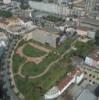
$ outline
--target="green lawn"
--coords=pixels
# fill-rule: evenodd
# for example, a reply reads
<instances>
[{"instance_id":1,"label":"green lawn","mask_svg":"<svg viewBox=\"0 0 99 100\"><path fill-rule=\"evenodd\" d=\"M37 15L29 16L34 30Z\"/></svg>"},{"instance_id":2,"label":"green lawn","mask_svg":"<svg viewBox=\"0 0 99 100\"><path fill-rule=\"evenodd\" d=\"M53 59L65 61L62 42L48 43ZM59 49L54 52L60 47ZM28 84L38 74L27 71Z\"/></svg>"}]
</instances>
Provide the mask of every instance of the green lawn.
<instances>
[{"instance_id":1,"label":"green lawn","mask_svg":"<svg viewBox=\"0 0 99 100\"><path fill-rule=\"evenodd\" d=\"M14 54L13 59L13 72L16 73L18 72L19 67L25 60L25 58L23 58L16 54Z\"/></svg>"},{"instance_id":2,"label":"green lawn","mask_svg":"<svg viewBox=\"0 0 99 100\"><path fill-rule=\"evenodd\" d=\"M29 76L32 75L37 75L38 74L40 70L38 70L38 67L35 63L29 62L25 64L22 69L22 74Z\"/></svg>"},{"instance_id":3,"label":"green lawn","mask_svg":"<svg viewBox=\"0 0 99 100\"><path fill-rule=\"evenodd\" d=\"M52 87L57 84L58 81L67 74L67 72L71 71L73 67L72 66L69 61L67 63L67 57L66 55L63 59L56 64L51 67L47 73L43 76L39 78L31 80L30 81L27 77L25 78L24 79L19 76L15 76L15 80L17 87L21 93L25 96L25 100L41 100L45 99L43 98L45 93ZM24 65L22 69L22 74L26 75L24 76L28 76L33 75L31 76L37 75L44 71L49 64L53 61L54 61L60 57L58 55L53 53L54 52L50 52L46 58L39 64L29 63L29 62ZM29 56L40 56L44 54L46 52L40 53L43 51L40 51L34 48L29 45L28 45L24 48L23 52ZM69 48L69 47L72 42L72 40L68 40L64 42L64 43L60 49L55 49L55 51L60 53L61 54ZM24 60L23 58L17 57L19 55L15 56L14 61L13 67L14 67L16 68L12 68L16 71L18 67L16 67L16 65L20 65L20 64L25 61ZM68 57L70 56L69 54Z\"/></svg>"},{"instance_id":4,"label":"green lawn","mask_svg":"<svg viewBox=\"0 0 99 100\"><path fill-rule=\"evenodd\" d=\"M45 52L35 48L28 44L23 48L23 53L28 56L33 57L37 57L41 56L45 54Z\"/></svg>"},{"instance_id":5,"label":"green lawn","mask_svg":"<svg viewBox=\"0 0 99 100\"><path fill-rule=\"evenodd\" d=\"M13 16L13 14L9 11L1 10L0 8L0 17L7 18L9 18Z\"/></svg>"},{"instance_id":6,"label":"green lawn","mask_svg":"<svg viewBox=\"0 0 99 100\"><path fill-rule=\"evenodd\" d=\"M19 92L22 92L25 97L25 100L43 100L43 97L46 92L53 86L57 84L57 80L58 82L61 78L62 77L69 71L72 70L73 66L72 68L72 65L68 64L67 63L65 59L63 60L62 60L53 66L51 68L48 72L48 73L44 75L45 76L32 80L28 80L27 78L25 79L20 78L22 77L16 76L15 79L18 89L21 91Z\"/></svg>"},{"instance_id":7,"label":"green lawn","mask_svg":"<svg viewBox=\"0 0 99 100\"><path fill-rule=\"evenodd\" d=\"M43 61L38 64L37 64L30 62L27 63L23 66L22 71L22 75L23 73L26 77L28 74L28 76L32 75L31 76L37 75L43 72L47 67L50 63L58 58L58 56L52 53L49 53L49 54Z\"/></svg>"}]
</instances>

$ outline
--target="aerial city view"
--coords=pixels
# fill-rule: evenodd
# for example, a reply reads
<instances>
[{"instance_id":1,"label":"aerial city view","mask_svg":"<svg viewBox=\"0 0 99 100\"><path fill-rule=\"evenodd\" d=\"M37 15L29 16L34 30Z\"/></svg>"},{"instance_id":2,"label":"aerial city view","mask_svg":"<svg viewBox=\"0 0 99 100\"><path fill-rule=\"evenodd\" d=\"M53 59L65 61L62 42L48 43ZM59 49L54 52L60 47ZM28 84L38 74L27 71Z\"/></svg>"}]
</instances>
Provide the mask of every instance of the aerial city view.
<instances>
[{"instance_id":1,"label":"aerial city view","mask_svg":"<svg viewBox=\"0 0 99 100\"><path fill-rule=\"evenodd\" d=\"M0 0L0 100L99 100L99 0Z\"/></svg>"}]
</instances>

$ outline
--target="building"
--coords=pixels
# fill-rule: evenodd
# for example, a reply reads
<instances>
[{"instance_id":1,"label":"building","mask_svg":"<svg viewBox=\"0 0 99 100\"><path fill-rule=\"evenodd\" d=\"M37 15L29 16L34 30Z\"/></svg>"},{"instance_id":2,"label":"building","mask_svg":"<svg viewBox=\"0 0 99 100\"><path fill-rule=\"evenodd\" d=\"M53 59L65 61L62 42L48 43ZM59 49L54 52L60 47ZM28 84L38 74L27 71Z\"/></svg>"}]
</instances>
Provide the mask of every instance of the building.
<instances>
[{"instance_id":1,"label":"building","mask_svg":"<svg viewBox=\"0 0 99 100\"><path fill-rule=\"evenodd\" d=\"M79 69L75 68L74 70L68 73L67 74L64 78L59 81L57 85L53 87L46 93L44 97L45 99L46 100L54 99L61 95L63 95L61 94L65 92L63 91L66 91L71 85L75 83L75 84L79 84L83 79L84 75L82 71Z\"/></svg>"},{"instance_id":2,"label":"building","mask_svg":"<svg viewBox=\"0 0 99 100\"><path fill-rule=\"evenodd\" d=\"M31 18L31 14L32 10L25 10L19 9L15 9L11 11L13 12L12 13L17 16L20 17L27 18Z\"/></svg>"},{"instance_id":3,"label":"building","mask_svg":"<svg viewBox=\"0 0 99 100\"><path fill-rule=\"evenodd\" d=\"M82 37L87 37L91 39L95 39L95 31L92 30L88 28L84 27L80 27L76 29L77 34Z\"/></svg>"},{"instance_id":4,"label":"building","mask_svg":"<svg viewBox=\"0 0 99 100\"><path fill-rule=\"evenodd\" d=\"M99 57L97 53L99 49L98 47L97 49L90 51L90 52L85 59L80 57L74 57L71 59L72 63L72 64L76 66L82 70L83 70L84 74L84 77L85 81L89 83L90 84L95 85L99 84L99 66L95 66L98 65Z\"/></svg>"},{"instance_id":5,"label":"building","mask_svg":"<svg viewBox=\"0 0 99 100\"><path fill-rule=\"evenodd\" d=\"M32 39L43 44L46 44L53 47L56 47L56 41L59 36L59 35L45 31L45 30L36 29L32 31L31 32L26 34L24 38L24 39L28 40Z\"/></svg>"},{"instance_id":6,"label":"building","mask_svg":"<svg viewBox=\"0 0 99 100\"><path fill-rule=\"evenodd\" d=\"M42 11L55 14L63 15L67 16L71 14L75 14L74 13L78 15L79 16L84 16L84 12L85 12L83 8L79 8L75 7L74 10L73 8L71 12L71 9L68 8L68 6L60 5L61 4L49 3L39 2L33 1L29 1L29 3L30 7L36 10ZM65 0L63 0L63 1L64 1Z\"/></svg>"},{"instance_id":7,"label":"building","mask_svg":"<svg viewBox=\"0 0 99 100\"><path fill-rule=\"evenodd\" d=\"M90 53L86 56L85 60L85 64L89 65L90 66L95 67L99 69L99 48L98 47L96 48Z\"/></svg>"},{"instance_id":8,"label":"building","mask_svg":"<svg viewBox=\"0 0 99 100\"><path fill-rule=\"evenodd\" d=\"M36 28L35 24L34 26L32 21L29 21L25 20L27 21L23 20L19 19L20 20L16 20L17 22L9 24L7 28L7 31L13 34L18 34L16 35L20 34L21 34L21 35L29 32L35 29Z\"/></svg>"},{"instance_id":9,"label":"building","mask_svg":"<svg viewBox=\"0 0 99 100\"><path fill-rule=\"evenodd\" d=\"M11 2L11 0L3 0L3 3L6 4L10 4Z\"/></svg>"},{"instance_id":10,"label":"building","mask_svg":"<svg viewBox=\"0 0 99 100\"><path fill-rule=\"evenodd\" d=\"M83 66L82 64L83 67L82 67L85 73L85 78L88 82L89 81L90 84L99 84L99 48L98 47L94 49L86 56Z\"/></svg>"},{"instance_id":11,"label":"building","mask_svg":"<svg viewBox=\"0 0 99 100\"><path fill-rule=\"evenodd\" d=\"M94 30L98 30L99 28L99 20L94 19L90 18L80 18L79 22L80 20L80 27L84 27Z\"/></svg>"},{"instance_id":12,"label":"building","mask_svg":"<svg viewBox=\"0 0 99 100\"><path fill-rule=\"evenodd\" d=\"M85 89L80 95L77 99L78 100L98 100L98 98L92 93L87 89Z\"/></svg>"},{"instance_id":13,"label":"building","mask_svg":"<svg viewBox=\"0 0 99 100\"><path fill-rule=\"evenodd\" d=\"M94 10L96 5L96 0L86 0L86 2L85 7L88 12L90 12Z\"/></svg>"}]
</instances>

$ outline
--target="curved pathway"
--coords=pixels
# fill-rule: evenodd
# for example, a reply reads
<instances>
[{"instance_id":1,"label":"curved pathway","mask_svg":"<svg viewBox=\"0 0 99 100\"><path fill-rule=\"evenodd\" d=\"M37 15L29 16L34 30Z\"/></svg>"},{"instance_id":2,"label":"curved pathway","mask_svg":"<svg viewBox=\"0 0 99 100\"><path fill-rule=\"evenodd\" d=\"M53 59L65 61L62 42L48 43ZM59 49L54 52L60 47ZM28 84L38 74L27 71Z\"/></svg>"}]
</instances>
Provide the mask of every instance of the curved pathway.
<instances>
[{"instance_id":1,"label":"curved pathway","mask_svg":"<svg viewBox=\"0 0 99 100\"><path fill-rule=\"evenodd\" d=\"M48 53L44 55L39 57L32 57L26 56L23 52L23 48L28 44L25 44L17 49L16 53L20 55L20 56L25 58L27 61L37 63L35 64L39 64L41 61L42 63L42 61L48 54L51 50L45 48L37 45L33 43L29 43L30 45L36 48L45 52L46 52Z\"/></svg>"},{"instance_id":2,"label":"curved pathway","mask_svg":"<svg viewBox=\"0 0 99 100\"><path fill-rule=\"evenodd\" d=\"M65 50L67 51L63 53L60 58L54 61L47 66L48 67L44 70L45 71L40 74L35 76L29 76L28 79L35 79L41 77L47 73L52 66L61 60L62 60L65 55L69 53L72 49L72 48L67 49L69 50ZM19 70L18 74L19 72L20 77L25 78L25 74L24 76L21 72L23 65L27 62L23 63L20 67ZM72 46L76 41L76 40L71 44L71 48Z\"/></svg>"},{"instance_id":3,"label":"curved pathway","mask_svg":"<svg viewBox=\"0 0 99 100\"><path fill-rule=\"evenodd\" d=\"M9 67L10 65L9 71L11 74L11 76L10 76L12 80L12 84L14 85L14 89L15 93L17 91L19 91L17 87L16 86L15 80L14 79L14 75L12 66L12 62L13 64L12 59L14 54L14 50L13 50L11 55L10 62ZM23 100L24 100L24 97L22 93L20 93L20 99ZM17 48L18 44L22 41L20 40L19 40L14 48ZM17 74L17 73L16 72L16 74Z\"/></svg>"},{"instance_id":4,"label":"curved pathway","mask_svg":"<svg viewBox=\"0 0 99 100\"><path fill-rule=\"evenodd\" d=\"M54 61L50 64L48 65L44 72L38 75L34 76L30 76L27 78L31 79L35 79L41 77L46 74L53 65L58 62L62 59L63 59L64 55L68 53L73 49L71 48L70 48L60 56L60 58ZM10 64L10 70L12 78L11 76L11 78L15 87L14 89L18 91L19 91L16 86L15 79L14 81L14 76L12 68L12 60L14 53L14 49L11 55ZM22 67L26 62L22 64L19 69L18 73L15 73L15 75L19 75L20 77L25 78L24 74L23 76L21 72L22 68ZM22 98L22 100L24 100L24 97L21 92L20 94ZM15 47L16 49L21 40L19 41L18 42ZM70 45L72 46L76 41L76 40Z\"/></svg>"},{"instance_id":5,"label":"curved pathway","mask_svg":"<svg viewBox=\"0 0 99 100\"><path fill-rule=\"evenodd\" d=\"M29 76L29 79L35 79L41 77L47 73L51 67L62 59L63 59L64 55L68 53L68 51L69 53L71 49L67 50L63 55L62 54L60 58L54 61L50 64L48 66L43 73L40 74L36 76Z\"/></svg>"},{"instance_id":6,"label":"curved pathway","mask_svg":"<svg viewBox=\"0 0 99 100\"><path fill-rule=\"evenodd\" d=\"M20 65L19 69L17 74L23 78L26 78L24 77L26 76L21 73L22 69L22 67L29 61L25 61L24 63Z\"/></svg>"}]
</instances>

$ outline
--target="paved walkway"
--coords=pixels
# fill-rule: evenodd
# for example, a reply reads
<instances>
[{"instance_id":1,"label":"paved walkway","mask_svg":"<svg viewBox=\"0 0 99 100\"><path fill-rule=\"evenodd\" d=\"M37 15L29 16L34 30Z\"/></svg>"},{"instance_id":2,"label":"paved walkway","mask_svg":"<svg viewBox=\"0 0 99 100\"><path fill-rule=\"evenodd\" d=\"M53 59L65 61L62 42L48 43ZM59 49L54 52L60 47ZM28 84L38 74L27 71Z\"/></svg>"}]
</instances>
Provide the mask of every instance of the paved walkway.
<instances>
[{"instance_id":1,"label":"paved walkway","mask_svg":"<svg viewBox=\"0 0 99 100\"><path fill-rule=\"evenodd\" d=\"M29 61L25 61L24 63L20 65L19 69L17 74L23 78L27 77L21 73L22 71L23 66Z\"/></svg>"}]
</instances>

